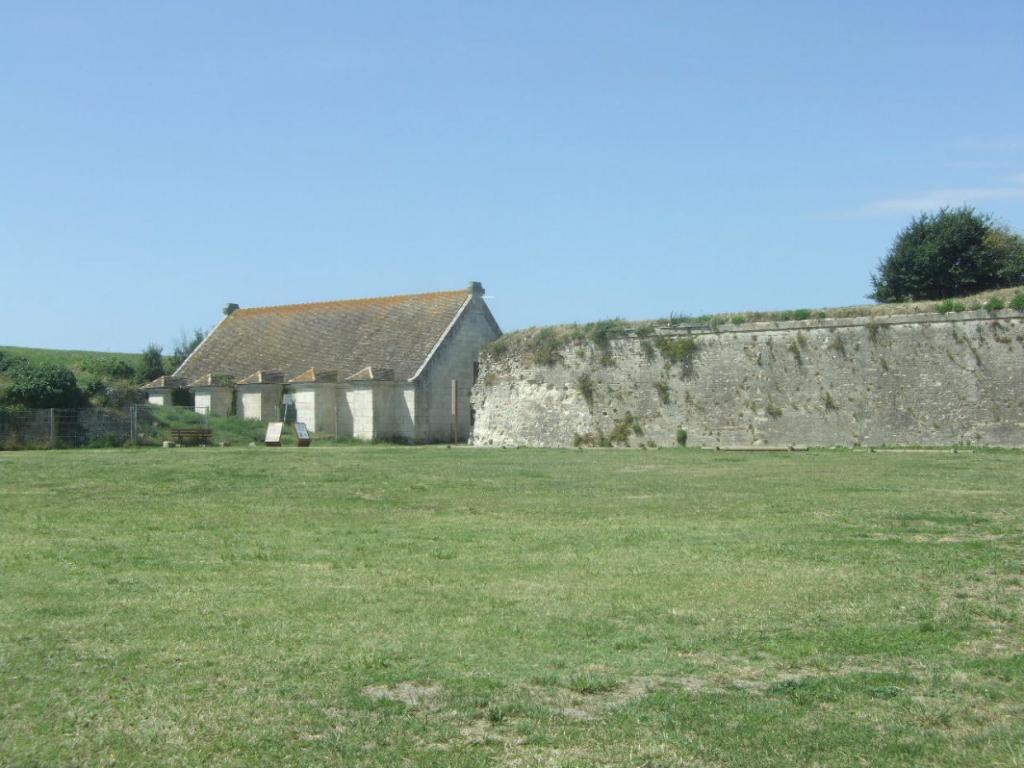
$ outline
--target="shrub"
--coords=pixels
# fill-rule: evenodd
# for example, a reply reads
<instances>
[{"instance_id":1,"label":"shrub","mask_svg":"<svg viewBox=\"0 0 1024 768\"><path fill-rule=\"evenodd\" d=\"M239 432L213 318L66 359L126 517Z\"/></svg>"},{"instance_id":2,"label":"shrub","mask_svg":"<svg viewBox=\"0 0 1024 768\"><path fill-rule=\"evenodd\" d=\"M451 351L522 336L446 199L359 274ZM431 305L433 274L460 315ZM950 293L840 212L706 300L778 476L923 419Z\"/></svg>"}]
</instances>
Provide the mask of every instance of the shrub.
<instances>
[{"instance_id":1,"label":"shrub","mask_svg":"<svg viewBox=\"0 0 1024 768\"><path fill-rule=\"evenodd\" d=\"M788 310L778 313L778 319L783 321L796 320L805 320L810 319L812 315L811 310L807 309L798 309L796 310Z\"/></svg>"},{"instance_id":2,"label":"shrub","mask_svg":"<svg viewBox=\"0 0 1024 768\"><path fill-rule=\"evenodd\" d=\"M91 381L82 387L92 404L101 407L122 407L136 403L145 402L145 394L135 384L122 380L108 383L100 380L95 382Z\"/></svg>"},{"instance_id":3,"label":"shrub","mask_svg":"<svg viewBox=\"0 0 1024 768\"><path fill-rule=\"evenodd\" d=\"M599 428L596 433L574 434L574 447L580 448L585 447L611 447L612 443L603 433Z\"/></svg>"},{"instance_id":4,"label":"shrub","mask_svg":"<svg viewBox=\"0 0 1024 768\"><path fill-rule=\"evenodd\" d=\"M1001 298L993 297L984 304L983 308L991 313L1005 308L1005 304Z\"/></svg>"},{"instance_id":5,"label":"shrub","mask_svg":"<svg viewBox=\"0 0 1024 768\"><path fill-rule=\"evenodd\" d=\"M83 362L81 367L84 372L107 378L122 379L133 379L136 374L135 368L123 359L113 356L101 356L88 359Z\"/></svg>"},{"instance_id":6,"label":"shrub","mask_svg":"<svg viewBox=\"0 0 1024 768\"><path fill-rule=\"evenodd\" d=\"M643 436L643 431L642 426L635 418L632 413L627 411L621 420L617 421L608 436L608 442L612 445L629 445L630 433L639 436Z\"/></svg>"},{"instance_id":7,"label":"shrub","mask_svg":"<svg viewBox=\"0 0 1024 768\"><path fill-rule=\"evenodd\" d=\"M503 337L500 337L493 341L484 348L486 354L494 358L499 358L503 356L508 352L509 346L507 338Z\"/></svg>"},{"instance_id":8,"label":"shrub","mask_svg":"<svg viewBox=\"0 0 1024 768\"><path fill-rule=\"evenodd\" d=\"M531 359L535 364L552 366L562 359L559 351L563 345L563 341L554 328L546 327L539 330L533 338Z\"/></svg>"},{"instance_id":9,"label":"shrub","mask_svg":"<svg viewBox=\"0 0 1024 768\"><path fill-rule=\"evenodd\" d=\"M583 373L577 380L576 384L578 390L588 405L592 407L594 398L594 384L589 374Z\"/></svg>"},{"instance_id":10,"label":"shrub","mask_svg":"<svg viewBox=\"0 0 1024 768\"><path fill-rule=\"evenodd\" d=\"M682 428L678 428L676 431L676 441L679 446L684 447L686 446L688 435L686 429Z\"/></svg>"},{"instance_id":11,"label":"shrub","mask_svg":"<svg viewBox=\"0 0 1024 768\"><path fill-rule=\"evenodd\" d=\"M656 339L656 347L665 359L671 363L687 362L695 355L698 349L698 342L690 336L669 337L661 336Z\"/></svg>"},{"instance_id":12,"label":"shrub","mask_svg":"<svg viewBox=\"0 0 1024 768\"><path fill-rule=\"evenodd\" d=\"M942 314L953 312L962 312L966 310L966 306L961 302L950 299L946 299L935 306L935 311Z\"/></svg>"},{"instance_id":13,"label":"shrub","mask_svg":"<svg viewBox=\"0 0 1024 768\"><path fill-rule=\"evenodd\" d=\"M1019 292L1011 299L1009 307L1013 309L1019 311L1024 311L1024 292Z\"/></svg>"},{"instance_id":14,"label":"shrub","mask_svg":"<svg viewBox=\"0 0 1024 768\"><path fill-rule=\"evenodd\" d=\"M740 325L747 322L747 318L742 315L736 315L731 317L731 322L736 325Z\"/></svg>"},{"instance_id":15,"label":"shrub","mask_svg":"<svg viewBox=\"0 0 1024 768\"><path fill-rule=\"evenodd\" d=\"M34 364L24 360L20 360L8 367L7 372L10 382L4 397L7 403L32 408L72 408L82 404L83 397L73 372L66 367L50 363Z\"/></svg>"}]
</instances>

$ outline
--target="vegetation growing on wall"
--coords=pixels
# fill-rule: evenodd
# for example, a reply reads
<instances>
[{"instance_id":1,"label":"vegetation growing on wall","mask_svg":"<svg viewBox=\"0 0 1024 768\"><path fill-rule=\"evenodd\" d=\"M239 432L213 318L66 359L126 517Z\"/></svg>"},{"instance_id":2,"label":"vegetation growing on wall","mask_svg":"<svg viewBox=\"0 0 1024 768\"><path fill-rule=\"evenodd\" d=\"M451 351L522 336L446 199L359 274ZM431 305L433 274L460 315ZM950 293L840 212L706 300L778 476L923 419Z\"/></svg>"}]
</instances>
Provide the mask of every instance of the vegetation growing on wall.
<instances>
[{"instance_id":1,"label":"vegetation growing on wall","mask_svg":"<svg viewBox=\"0 0 1024 768\"><path fill-rule=\"evenodd\" d=\"M941 314L946 314L952 312L961 312L966 311L967 307L963 302L950 299L946 299L935 306L935 311Z\"/></svg>"},{"instance_id":2,"label":"vegetation growing on wall","mask_svg":"<svg viewBox=\"0 0 1024 768\"><path fill-rule=\"evenodd\" d=\"M655 341L655 346L668 363L672 364L683 363L691 360L698 350L699 346L697 340L689 336L658 336Z\"/></svg>"},{"instance_id":3,"label":"vegetation growing on wall","mask_svg":"<svg viewBox=\"0 0 1024 768\"><path fill-rule=\"evenodd\" d=\"M640 351L652 362L659 352L669 363L686 362L697 350L697 339L679 341L683 336L659 334L658 329L683 329L718 332L726 324L731 328L743 322L784 322L817 319L865 318L933 312L943 313L985 309L998 312L1000 305L1018 311L1024 311L1024 291L1017 288L1001 288L958 299L950 299L937 304L933 302L912 302L832 308L817 310L802 309L775 311L753 311L735 314L693 316L677 314L651 321L630 322L617 318L590 323L533 328L506 334L485 347L483 354L492 359L500 359L514 352L535 364L549 366L563 361L563 353L574 348L576 356L586 356L589 347L602 365L613 365L612 345L615 338L632 337L639 339ZM877 343L885 326L872 322L867 325L870 342Z\"/></svg>"},{"instance_id":4,"label":"vegetation growing on wall","mask_svg":"<svg viewBox=\"0 0 1024 768\"><path fill-rule=\"evenodd\" d=\"M590 407L593 405L594 397L594 384L589 374L583 373L577 380L577 388L581 395Z\"/></svg>"},{"instance_id":5,"label":"vegetation growing on wall","mask_svg":"<svg viewBox=\"0 0 1024 768\"><path fill-rule=\"evenodd\" d=\"M638 437L643 435L643 430L641 425L631 412L627 411L622 418L616 421L608 437L609 441L612 445L629 445L630 436L634 435Z\"/></svg>"}]
</instances>

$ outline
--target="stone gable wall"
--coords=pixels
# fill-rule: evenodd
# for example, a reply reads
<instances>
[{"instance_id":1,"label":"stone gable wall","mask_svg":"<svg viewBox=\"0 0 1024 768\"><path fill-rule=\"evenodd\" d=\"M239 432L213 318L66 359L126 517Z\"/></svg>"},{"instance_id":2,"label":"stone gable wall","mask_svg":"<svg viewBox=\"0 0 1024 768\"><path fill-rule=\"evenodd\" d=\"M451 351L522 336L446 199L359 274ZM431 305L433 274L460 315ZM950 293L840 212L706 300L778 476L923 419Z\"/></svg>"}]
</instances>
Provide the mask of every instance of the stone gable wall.
<instances>
[{"instance_id":1,"label":"stone gable wall","mask_svg":"<svg viewBox=\"0 0 1024 768\"><path fill-rule=\"evenodd\" d=\"M473 442L478 445L572 446L576 444L676 445L678 429L685 429L691 446L806 446L959 445L1024 446L1024 313L1003 311L756 323L716 328L656 328L652 337L628 332L612 338L610 353L605 357L588 342L567 343L560 351L561 361L549 366L531 363L529 354L510 341L508 353L496 356L486 352L472 397L476 417ZM690 335L697 345L689 360L668 363L654 343L661 336L676 337Z\"/></svg>"},{"instance_id":2,"label":"stone gable wall","mask_svg":"<svg viewBox=\"0 0 1024 768\"><path fill-rule=\"evenodd\" d=\"M421 442L448 442L452 437L451 381L458 381L459 405L459 440L464 443L472 432L472 418L470 395L474 382L474 364L478 362L481 348L501 335L488 322L484 301L475 297L469 304L416 381L416 441Z\"/></svg>"}]
</instances>

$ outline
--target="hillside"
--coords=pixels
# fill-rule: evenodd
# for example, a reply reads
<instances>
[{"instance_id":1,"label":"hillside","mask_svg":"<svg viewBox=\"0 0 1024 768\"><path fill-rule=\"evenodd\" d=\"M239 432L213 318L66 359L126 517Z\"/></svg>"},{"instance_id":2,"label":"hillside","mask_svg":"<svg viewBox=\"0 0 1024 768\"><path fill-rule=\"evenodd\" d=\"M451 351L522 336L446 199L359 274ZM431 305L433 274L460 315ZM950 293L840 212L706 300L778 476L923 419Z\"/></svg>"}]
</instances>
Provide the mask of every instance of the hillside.
<instances>
[{"instance_id":1,"label":"hillside","mask_svg":"<svg viewBox=\"0 0 1024 768\"><path fill-rule=\"evenodd\" d=\"M141 382L139 371L142 366L142 354L136 353L101 352L81 350L62 350L5 346L0 346L0 405L39 407L76 407L87 402L99 406L120 406L135 401L140 397L139 386ZM13 373L17 368L18 361L27 361L29 369L37 366L54 365L69 369L74 374L74 381L70 387L61 385L57 390L45 388L56 386L51 383L44 385L34 383L35 391L45 393L25 397L11 395L11 388L15 386L16 378ZM170 359L164 356L165 368L170 369Z\"/></svg>"},{"instance_id":2,"label":"hillside","mask_svg":"<svg viewBox=\"0 0 1024 768\"><path fill-rule=\"evenodd\" d=\"M120 361L130 365L133 369L138 367L142 357L140 353L106 352L79 350L67 350L5 346L0 346L0 354L24 358L34 363L51 363L68 367L77 375L90 372L109 362ZM170 358L164 355L165 365L170 366Z\"/></svg>"}]
</instances>

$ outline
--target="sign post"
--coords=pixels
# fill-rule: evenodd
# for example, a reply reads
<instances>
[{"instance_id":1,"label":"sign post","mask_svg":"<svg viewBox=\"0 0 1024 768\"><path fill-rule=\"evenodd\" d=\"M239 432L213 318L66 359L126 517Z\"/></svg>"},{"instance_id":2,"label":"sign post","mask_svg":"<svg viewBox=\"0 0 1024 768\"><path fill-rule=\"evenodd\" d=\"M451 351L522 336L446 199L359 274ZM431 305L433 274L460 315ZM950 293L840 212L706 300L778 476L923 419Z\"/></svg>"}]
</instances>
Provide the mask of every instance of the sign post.
<instances>
[{"instance_id":1,"label":"sign post","mask_svg":"<svg viewBox=\"0 0 1024 768\"><path fill-rule=\"evenodd\" d=\"M458 443L459 437L459 421L458 398L458 382L454 378L451 383L451 402L452 424L452 444Z\"/></svg>"}]
</instances>

